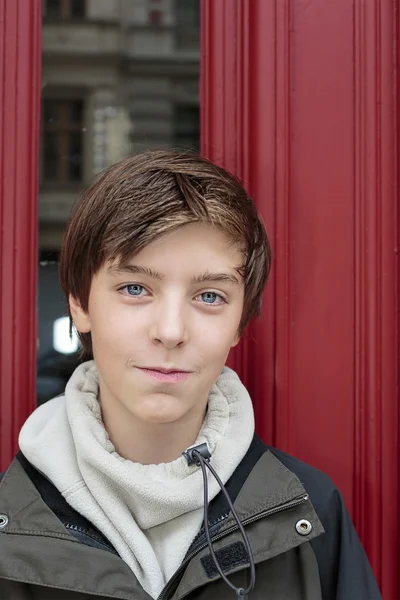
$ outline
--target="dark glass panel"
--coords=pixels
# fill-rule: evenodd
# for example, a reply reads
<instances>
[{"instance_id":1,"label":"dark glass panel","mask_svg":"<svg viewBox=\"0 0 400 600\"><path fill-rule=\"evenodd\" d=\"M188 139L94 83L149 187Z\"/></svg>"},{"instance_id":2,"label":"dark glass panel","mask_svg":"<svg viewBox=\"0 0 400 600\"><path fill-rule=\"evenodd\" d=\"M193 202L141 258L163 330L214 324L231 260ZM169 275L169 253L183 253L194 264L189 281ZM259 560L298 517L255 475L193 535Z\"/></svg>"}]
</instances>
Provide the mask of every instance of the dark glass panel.
<instances>
[{"instance_id":1,"label":"dark glass panel","mask_svg":"<svg viewBox=\"0 0 400 600\"><path fill-rule=\"evenodd\" d=\"M159 10L154 10L154 9L150 11L149 20L152 25L160 25L162 22L162 12Z\"/></svg>"},{"instance_id":2,"label":"dark glass panel","mask_svg":"<svg viewBox=\"0 0 400 600\"><path fill-rule=\"evenodd\" d=\"M62 0L46 0L46 4L45 7L46 11L45 13L47 18L57 19L61 18L62 14Z\"/></svg>"},{"instance_id":3,"label":"dark glass panel","mask_svg":"<svg viewBox=\"0 0 400 600\"><path fill-rule=\"evenodd\" d=\"M58 139L59 133L46 132L43 141L44 145L43 158L43 177L45 181L54 181L58 180L59 176L59 171L58 166L59 160Z\"/></svg>"},{"instance_id":4,"label":"dark glass panel","mask_svg":"<svg viewBox=\"0 0 400 600\"><path fill-rule=\"evenodd\" d=\"M83 143L83 138L81 132L71 132L69 135L69 145L68 168L68 177L70 181L82 181L82 165Z\"/></svg>"},{"instance_id":5,"label":"dark glass panel","mask_svg":"<svg viewBox=\"0 0 400 600\"><path fill-rule=\"evenodd\" d=\"M178 26L185 28L188 27L198 29L200 25L200 4L199 0L177 0L176 9L176 13Z\"/></svg>"},{"instance_id":6,"label":"dark glass panel","mask_svg":"<svg viewBox=\"0 0 400 600\"><path fill-rule=\"evenodd\" d=\"M69 0L70 4L70 17L75 18L84 18L85 16L85 4L86 4L85 0Z\"/></svg>"},{"instance_id":7,"label":"dark glass panel","mask_svg":"<svg viewBox=\"0 0 400 600\"><path fill-rule=\"evenodd\" d=\"M43 109L43 114L44 126L51 125L58 122L59 118L59 110L60 104L58 101L50 100L44 100Z\"/></svg>"},{"instance_id":8,"label":"dark glass panel","mask_svg":"<svg viewBox=\"0 0 400 600\"><path fill-rule=\"evenodd\" d=\"M68 114L69 112L68 121L72 123L81 125L83 118L83 99L77 99L69 102L68 105Z\"/></svg>"},{"instance_id":9,"label":"dark glass panel","mask_svg":"<svg viewBox=\"0 0 400 600\"><path fill-rule=\"evenodd\" d=\"M198 151L200 143L200 120L199 107L190 105L177 105L175 109L175 144L180 147L189 148Z\"/></svg>"}]
</instances>

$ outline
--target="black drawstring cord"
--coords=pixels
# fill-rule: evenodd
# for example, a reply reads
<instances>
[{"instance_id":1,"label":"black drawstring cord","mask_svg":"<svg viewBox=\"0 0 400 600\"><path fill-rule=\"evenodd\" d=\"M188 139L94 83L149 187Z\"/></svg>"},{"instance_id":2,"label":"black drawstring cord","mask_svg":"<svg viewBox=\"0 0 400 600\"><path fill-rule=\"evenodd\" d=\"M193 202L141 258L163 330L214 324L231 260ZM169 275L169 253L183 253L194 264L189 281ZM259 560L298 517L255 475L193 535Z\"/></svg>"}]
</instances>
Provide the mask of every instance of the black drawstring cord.
<instances>
[{"instance_id":1,"label":"black drawstring cord","mask_svg":"<svg viewBox=\"0 0 400 600\"><path fill-rule=\"evenodd\" d=\"M194 463L201 467L202 471L204 487L204 524L206 537L210 552L216 567L220 575L230 588L234 590L238 599L243 600L243 597L248 595L253 589L255 585L255 567L253 555L247 535L225 487L219 476L209 462L211 456L205 443L200 446L194 447L183 453L189 465ZM249 559L250 569L250 583L246 589L238 588L230 582L223 572L219 564L214 551L210 535L208 523L208 482L206 468L208 468L217 481L227 501L241 533Z\"/></svg>"}]
</instances>

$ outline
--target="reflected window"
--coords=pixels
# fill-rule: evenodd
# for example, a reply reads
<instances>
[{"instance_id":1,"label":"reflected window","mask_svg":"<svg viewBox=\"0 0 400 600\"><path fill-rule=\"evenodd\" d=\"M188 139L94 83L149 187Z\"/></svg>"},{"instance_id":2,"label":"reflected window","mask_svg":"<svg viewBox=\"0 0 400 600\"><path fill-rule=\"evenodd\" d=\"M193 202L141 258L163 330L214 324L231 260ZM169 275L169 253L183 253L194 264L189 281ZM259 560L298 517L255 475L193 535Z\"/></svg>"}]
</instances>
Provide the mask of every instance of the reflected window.
<instances>
[{"instance_id":1,"label":"reflected window","mask_svg":"<svg viewBox=\"0 0 400 600\"><path fill-rule=\"evenodd\" d=\"M78 345L76 333L74 329L72 342L69 335L69 319L66 315L67 311L66 301L59 284L58 265L59 250L40 251L39 273L38 316L38 330L39 336L37 370L37 400L40 404L64 392L65 386L72 373L80 361L79 355L76 351Z\"/></svg>"},{"instance_id":2,"label":"reflected window","mask_svg":"<svg viewBox=\"0 0 400 600\"><path fill-rule=\"evenodd\" d=\"M175 146L181 148L197 152L199 151L200 141L200 124L199 105L191 105L177 104L175 107L174 123L175 127Z\"/></svg>"},{"instance_id":3,"label":"reflected window","mask_svg":"<svg viewBox=\"0 0 400 600\"><path fill-rule=\"evenodd\" d=\"M83 177L82 161L83 155L83 130L84 100L80 99L45 99L43 107L43 182L54 182L58 183L81 182Z\"/></svg>"},{"instance_id":4,"label":"reflected window","mask_svg":"<svg viewBox=\"0 0 400 600\"><path fill-rule=\"evenodd\" d=\"M86 4L85 0L45 0L44 7L44 14L46 19L55 20L60 20L83 19L86 15Z\"/></svg>"},{"instance_id":5,"label":"reflected window","mask_svg":"<svg viewBox=\"0 0 400 600\"><path fill-rule=\"evenodd\" d=\"M197 48L199 44L200 26L200 0L175 0L176 2L177 39L178 48L187 49Z\"/></svg>"},{"instance_id":6,"label":"reflected window","mask_svg":"<svg viewBox=\"0 0 400 600\"><path fill-rule=\"evenodd\" d=\"M149 21L151 25L161 25L162 23L162 12L159 10L152 9L149 13Z\"/></svg>"},{"instance_id":7,"label":"reflected window","mask_svg":"<svg viewBox=\"0 0 400 600\"><path fill-rule=\"evenodd\" d=\"M60 287L57 262L66 222L80 192L102 169L126 156L145 149L169 146L195 152L199 150L200 127L199 120L199 42L200 0L42 0L43 10L42 65L43 87L40 150L39 237L39 261L37 398L40 403L63 392L65 385L81 358L69 345L66 301Z\"/></svg>"},{"instance_id":8,"label":"reflected window","mask_svg":"<svg viewBox=\"0 0 400 600\"><path fill-rule=\"evenodd\" d=\"M76 333L73 328L70 336L70 321L69 317L60 317L53 323L53 348L58 352L65 355L76 353L79 347L79 341Z\"/></svg>"}]
</instances>

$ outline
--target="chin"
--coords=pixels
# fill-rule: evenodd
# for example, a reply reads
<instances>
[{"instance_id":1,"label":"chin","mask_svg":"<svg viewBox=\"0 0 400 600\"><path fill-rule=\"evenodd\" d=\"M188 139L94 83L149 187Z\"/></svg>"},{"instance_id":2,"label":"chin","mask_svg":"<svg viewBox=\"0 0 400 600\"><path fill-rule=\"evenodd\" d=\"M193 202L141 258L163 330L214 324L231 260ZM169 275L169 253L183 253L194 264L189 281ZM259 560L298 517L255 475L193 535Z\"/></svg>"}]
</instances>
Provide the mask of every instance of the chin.
<instances>
[{"instance_id":1,"label":"chin","mask_svg":"<svg viewBox=\"0 0 400 600\"><path fill-rule=\"evenodd\" d=\"M168 425L166 424L171 424L180 420L184 415L180 414L175 414L167 413L164 411L160 411L158 412L154 412L148 413L141 415L141 420L149 424L163 424Z\"/></svg>"},{"instance_id":2,"label":"chin","mask_svg":"<svg viewBox=\"0 0 400 600\"><path fill-rule=\"evenodd\" d=\"M177 399L162 393L159 397L154 398L154 396L145 403L146 405L141 407L140 414L140 418L141 420L150 424L169 424L180 420L185 414L182 410L182 403Z\"/></svg>"}]
</instances>

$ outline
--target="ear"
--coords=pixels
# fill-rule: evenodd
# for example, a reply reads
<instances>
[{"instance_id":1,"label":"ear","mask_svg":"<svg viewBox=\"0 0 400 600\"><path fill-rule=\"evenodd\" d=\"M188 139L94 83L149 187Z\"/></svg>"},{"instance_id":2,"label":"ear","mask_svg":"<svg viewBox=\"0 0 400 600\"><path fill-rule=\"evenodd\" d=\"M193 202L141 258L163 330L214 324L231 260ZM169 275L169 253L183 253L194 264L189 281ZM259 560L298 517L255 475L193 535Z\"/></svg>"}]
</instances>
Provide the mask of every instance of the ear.
<instances>
[{"instance_id":1,"label":"ear","mask_svg":"<svg viewBox=\"0 0 400 600\"><path fill-rule=\"evenodd\" d=\"M69 295L69 305L74 325L77 331L81 333L87 333L91 331L91 326L89 316L89 314L85 311L82 308L79 301L71 295Z\"/></svg>"}]
</instances>

